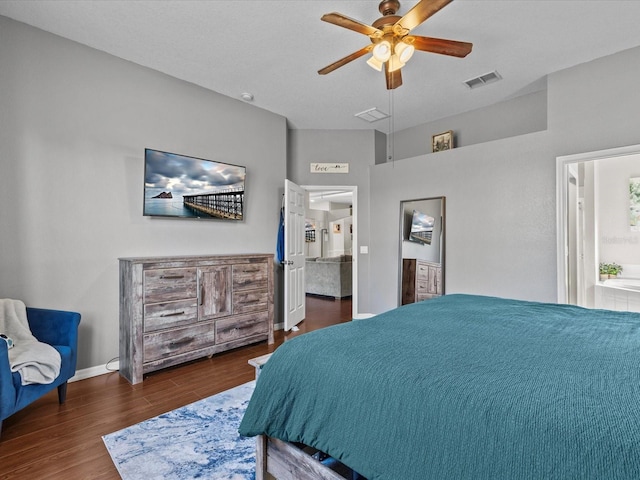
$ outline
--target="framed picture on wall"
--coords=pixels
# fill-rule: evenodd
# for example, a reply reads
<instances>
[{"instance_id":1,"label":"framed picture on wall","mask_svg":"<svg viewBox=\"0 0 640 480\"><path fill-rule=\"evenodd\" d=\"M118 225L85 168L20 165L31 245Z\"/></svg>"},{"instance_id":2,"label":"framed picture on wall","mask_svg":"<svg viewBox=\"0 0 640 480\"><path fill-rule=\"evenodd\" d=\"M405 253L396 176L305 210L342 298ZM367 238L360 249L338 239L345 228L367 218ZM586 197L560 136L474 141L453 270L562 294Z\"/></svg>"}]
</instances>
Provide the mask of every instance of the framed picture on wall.
<instances>
[{"instance_id":1,"label":"framed picture on wall","mask_svg":"<svg viewBox=\"0 0 640 480\"><path fill-rule=\"evenodd\" d=\"M316 235L316 224L314 219L305 219L305 241L308 242L315 242Z\"/></svg>"},{"instance_id":2,"label":"framed picture on wall","mask_svg":"<svg viewBox=\"0 0 640 480\"><path fill-rule=\"evenodd\" d=\"M452 149L454 145L453 131L449 131L438 134L432 136L432 152L437 152Z\"/></svg>"}]
</instances>

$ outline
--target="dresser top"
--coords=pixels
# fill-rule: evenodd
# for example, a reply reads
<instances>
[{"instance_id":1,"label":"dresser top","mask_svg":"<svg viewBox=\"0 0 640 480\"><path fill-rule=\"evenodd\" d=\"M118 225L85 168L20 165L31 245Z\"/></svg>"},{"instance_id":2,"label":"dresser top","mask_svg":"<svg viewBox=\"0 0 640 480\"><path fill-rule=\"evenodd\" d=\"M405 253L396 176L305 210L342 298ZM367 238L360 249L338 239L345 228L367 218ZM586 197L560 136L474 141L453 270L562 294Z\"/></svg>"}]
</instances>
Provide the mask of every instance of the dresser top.
<instances>
[{"instance_id":1,"label":"dresser top","mask_svg":"<svg viewBox=\"0 0 640 480\"><path fill-rule=\"evenodd\" d=\"M136 257L121 257L118 259L120 262L146 264L147 263L195 263L203 261L220 260L241 260L251 258L260 258L264 259L273 258L275 254L233 254L217 255L213 254L211 255L194 255L172 256L158 256Z\"/></svg>"}]
</instances>

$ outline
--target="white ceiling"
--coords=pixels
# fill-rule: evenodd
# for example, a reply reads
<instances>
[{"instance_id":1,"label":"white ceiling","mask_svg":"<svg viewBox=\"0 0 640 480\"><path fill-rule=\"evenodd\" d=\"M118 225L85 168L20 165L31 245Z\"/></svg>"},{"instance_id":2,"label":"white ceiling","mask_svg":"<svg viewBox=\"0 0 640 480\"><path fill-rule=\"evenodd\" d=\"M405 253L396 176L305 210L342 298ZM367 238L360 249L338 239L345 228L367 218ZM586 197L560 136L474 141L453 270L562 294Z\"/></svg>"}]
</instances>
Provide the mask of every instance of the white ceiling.
<instances>
[{"instance_id":1,"label":"white ceiling","mask_svg":"<svg viewBox=\"0 0 640 480\"><path fill-rule=\"evenodd\" d=\"M402 70L404 84L390 95L385 86L384 75L367 66L365 56L325 76L317 75L317 70L369 44L366 36L320 21L322 14L335 11L369 24L379 17L378 0L161 0L55 0L0 0L0 14L240 100L240 93L251 92L254 97L253 105L287 117L291 129L376 129L384 132L395 131L471 110L545 87L545 75L589 60L640 45L640 0L456 0L414 30L414 34L473 42L473 53L463 59L418 52ZM497 69L504 80L471 91L462 82ZM372 107L395 114L393 119L367 123L353 116ZM399 14L406 13L416 0L403 2Z\"/></svg>"},{"instance_id":2,"label":"white ceiling","mask_svg":"<svg viewBox=\"0 0 640 480\"><path fill-rule=\"evenodd\" d=\"M327 210L340 207L338 205L348 206L352 205L353 195L351 188L333 188L325 187L307 186L306 189L310 203L309 207L312 209L321 210Z\"/></svg>"}]
</instances>

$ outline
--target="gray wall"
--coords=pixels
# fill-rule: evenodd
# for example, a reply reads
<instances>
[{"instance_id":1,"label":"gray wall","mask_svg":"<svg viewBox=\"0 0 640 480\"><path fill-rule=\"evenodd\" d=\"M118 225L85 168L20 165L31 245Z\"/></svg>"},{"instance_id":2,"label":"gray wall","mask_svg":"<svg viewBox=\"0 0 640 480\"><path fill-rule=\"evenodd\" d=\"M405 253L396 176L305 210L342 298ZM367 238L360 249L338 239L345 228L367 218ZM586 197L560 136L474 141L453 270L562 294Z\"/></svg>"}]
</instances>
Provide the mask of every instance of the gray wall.
<instances>
[{"instance_id":1,"label":"gray wall","mask_svg":"<svg viewBox=\"0 0 640 480\"><path fill-rule=\"evenodd\" d=\"M480 109L427 123L396 132L393 139L395 160L399 160L425 154L432 153L431 136L454 129L454 146L457 148L514 136L546 130L547 126L547 98L546 89L541 91L526 94ZM492 84L480 88L493 88ZM474 91L470 91L467 95L473 95Z\"/></svg>"},{"instance_id":2,"label":"gray wall","mask_svg":"<svg viewBox=\"0 0 640 480\"><path fill-rule=\"evenodd\" d=\"M443 195L447 197L446 274L446 291L486 294L556 302L556 234L555 169L557 156L593 151L640 143L640 97L635 80L640 76L640 47L638 47L549 75L547 97L547 130L463 147L444 152L423 155L373 167L371 173L371 240L370 254L372 313L380 312L397 306L397 275L391 276L387 272L398 269L397 250L397 233L391 230L391 225L399 225L398 201L405 199ZM463 137L470 126L452 117L445 125ZM418 128L411 141L418 142Z\"/></svg>"},{"instance_id":3,"label":"gray wall","mask_svg":"<svg viewBox=\"0 0 640 480\"><path fill-rule=\"evenodd\" d=\"M369 255L358 254L360 313L379 312L397 305L399 201L442 195L447 196L446 290L555 301L555 156L640 143L640 100L635 83L640 74L640 47L549 75L547 91L522 96L497 105L395 134L395 158L411 157L386 164L380 132L296 130L287 132L284 118L10 20L0 16L0 177L0 297L20 297L31 305L79 310L83 315L79 368L101 365L118 353L118 256L223 253L273 253L284 177L304 185L358 185L358 246L369 246ZM141 216L143 148L148 147L247 165L247 220L241 223L149 219ZM459 148L430 155L430 135L451 129L456 132ZM310 162L349 162L349 175L310 174Z\"/></svg>"},{"instance_id":4,"label":"gray wall","mask_svg":"<svg viewBox=\"0 0 640 480\"><path fill-rule=\"evenodd\" d=\"M291 130L289 134L287 175L290 180L300 185L335 186L358 186L357 211L357 225L358 245L353 246L353 254L357 261L358 281L358 313L370 313L369 304L370 289L369 280L369 255L360 253L359 246L368 246L370 241L369 232L370 228L369 211L369 168L375 164L376 131L370 130ZM310 163L349 163L349 174L310 173Z\"/></svg>"},{"instance_id":5,"label":"gray wall","mask_svg":"<svg viewBox=\"0 0 640 480\"><path fill-rule=\"evenodd\" d=\"M551 133L555 152L558 156L599 150L640 143L640 130L637 123L640 118L640 93L637 80L640 76L640 46L564 70L549 76L548 83L548 128Z\"/></svg>"},{"instance_id":6,"label":"gray wall","mask_svg":"<svg viewBox=\"0 0 640 480\"><path fill-rule=\"evenodd\" d=\"M371 293L373 314L397 307L399 260L399 205L402 200L440 196L446 196L445 290L448 294L462 292L537 300L551 300L555 295L555 206L552 200L555 194L554 169L555 161L547 145L547 133L541 132L452 150L376 166L371 173L371 209L376 216L372 218L371 239Z\"/></svg>"},{"instance_id":7,"label":"gray wall","mask_svg":"<svg viewBox=\"0 0 640 480\"><path fill-rule=\"evenodd\" d=\"M247 253L274 253L282 184L286 169L286 122L284 118L0 16L0 193L0 298L19 298L32 306L76 310L82 314L78 368L96 367L118 355L118 256ZM148 147L247 166L246 201L246 221L239 223L210 220L173 220L142 217L144 147Z\"/></svg>"}]
</instances>

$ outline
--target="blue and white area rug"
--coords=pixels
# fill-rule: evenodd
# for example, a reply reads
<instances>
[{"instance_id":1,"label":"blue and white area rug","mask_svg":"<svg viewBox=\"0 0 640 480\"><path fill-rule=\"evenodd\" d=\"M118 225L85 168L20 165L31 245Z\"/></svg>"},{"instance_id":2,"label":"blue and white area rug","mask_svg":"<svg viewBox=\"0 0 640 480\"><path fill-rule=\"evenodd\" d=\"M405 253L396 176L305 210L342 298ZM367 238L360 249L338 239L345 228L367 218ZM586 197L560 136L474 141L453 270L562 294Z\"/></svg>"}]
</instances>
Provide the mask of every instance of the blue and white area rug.
<instances>
[{"instance_id":1,"label":"blue and white area rug","mask_svg":"<svg viewBox=\"0 0 640 480\"><path fill-rule=\"evenodd\" d=\"M199 479L232 480L255 480L255 438L239 436L238 429L255 385L253 381L102 437L122 480L134 480L169 479L176 480Z\"/></svg>"}]
</instances>

